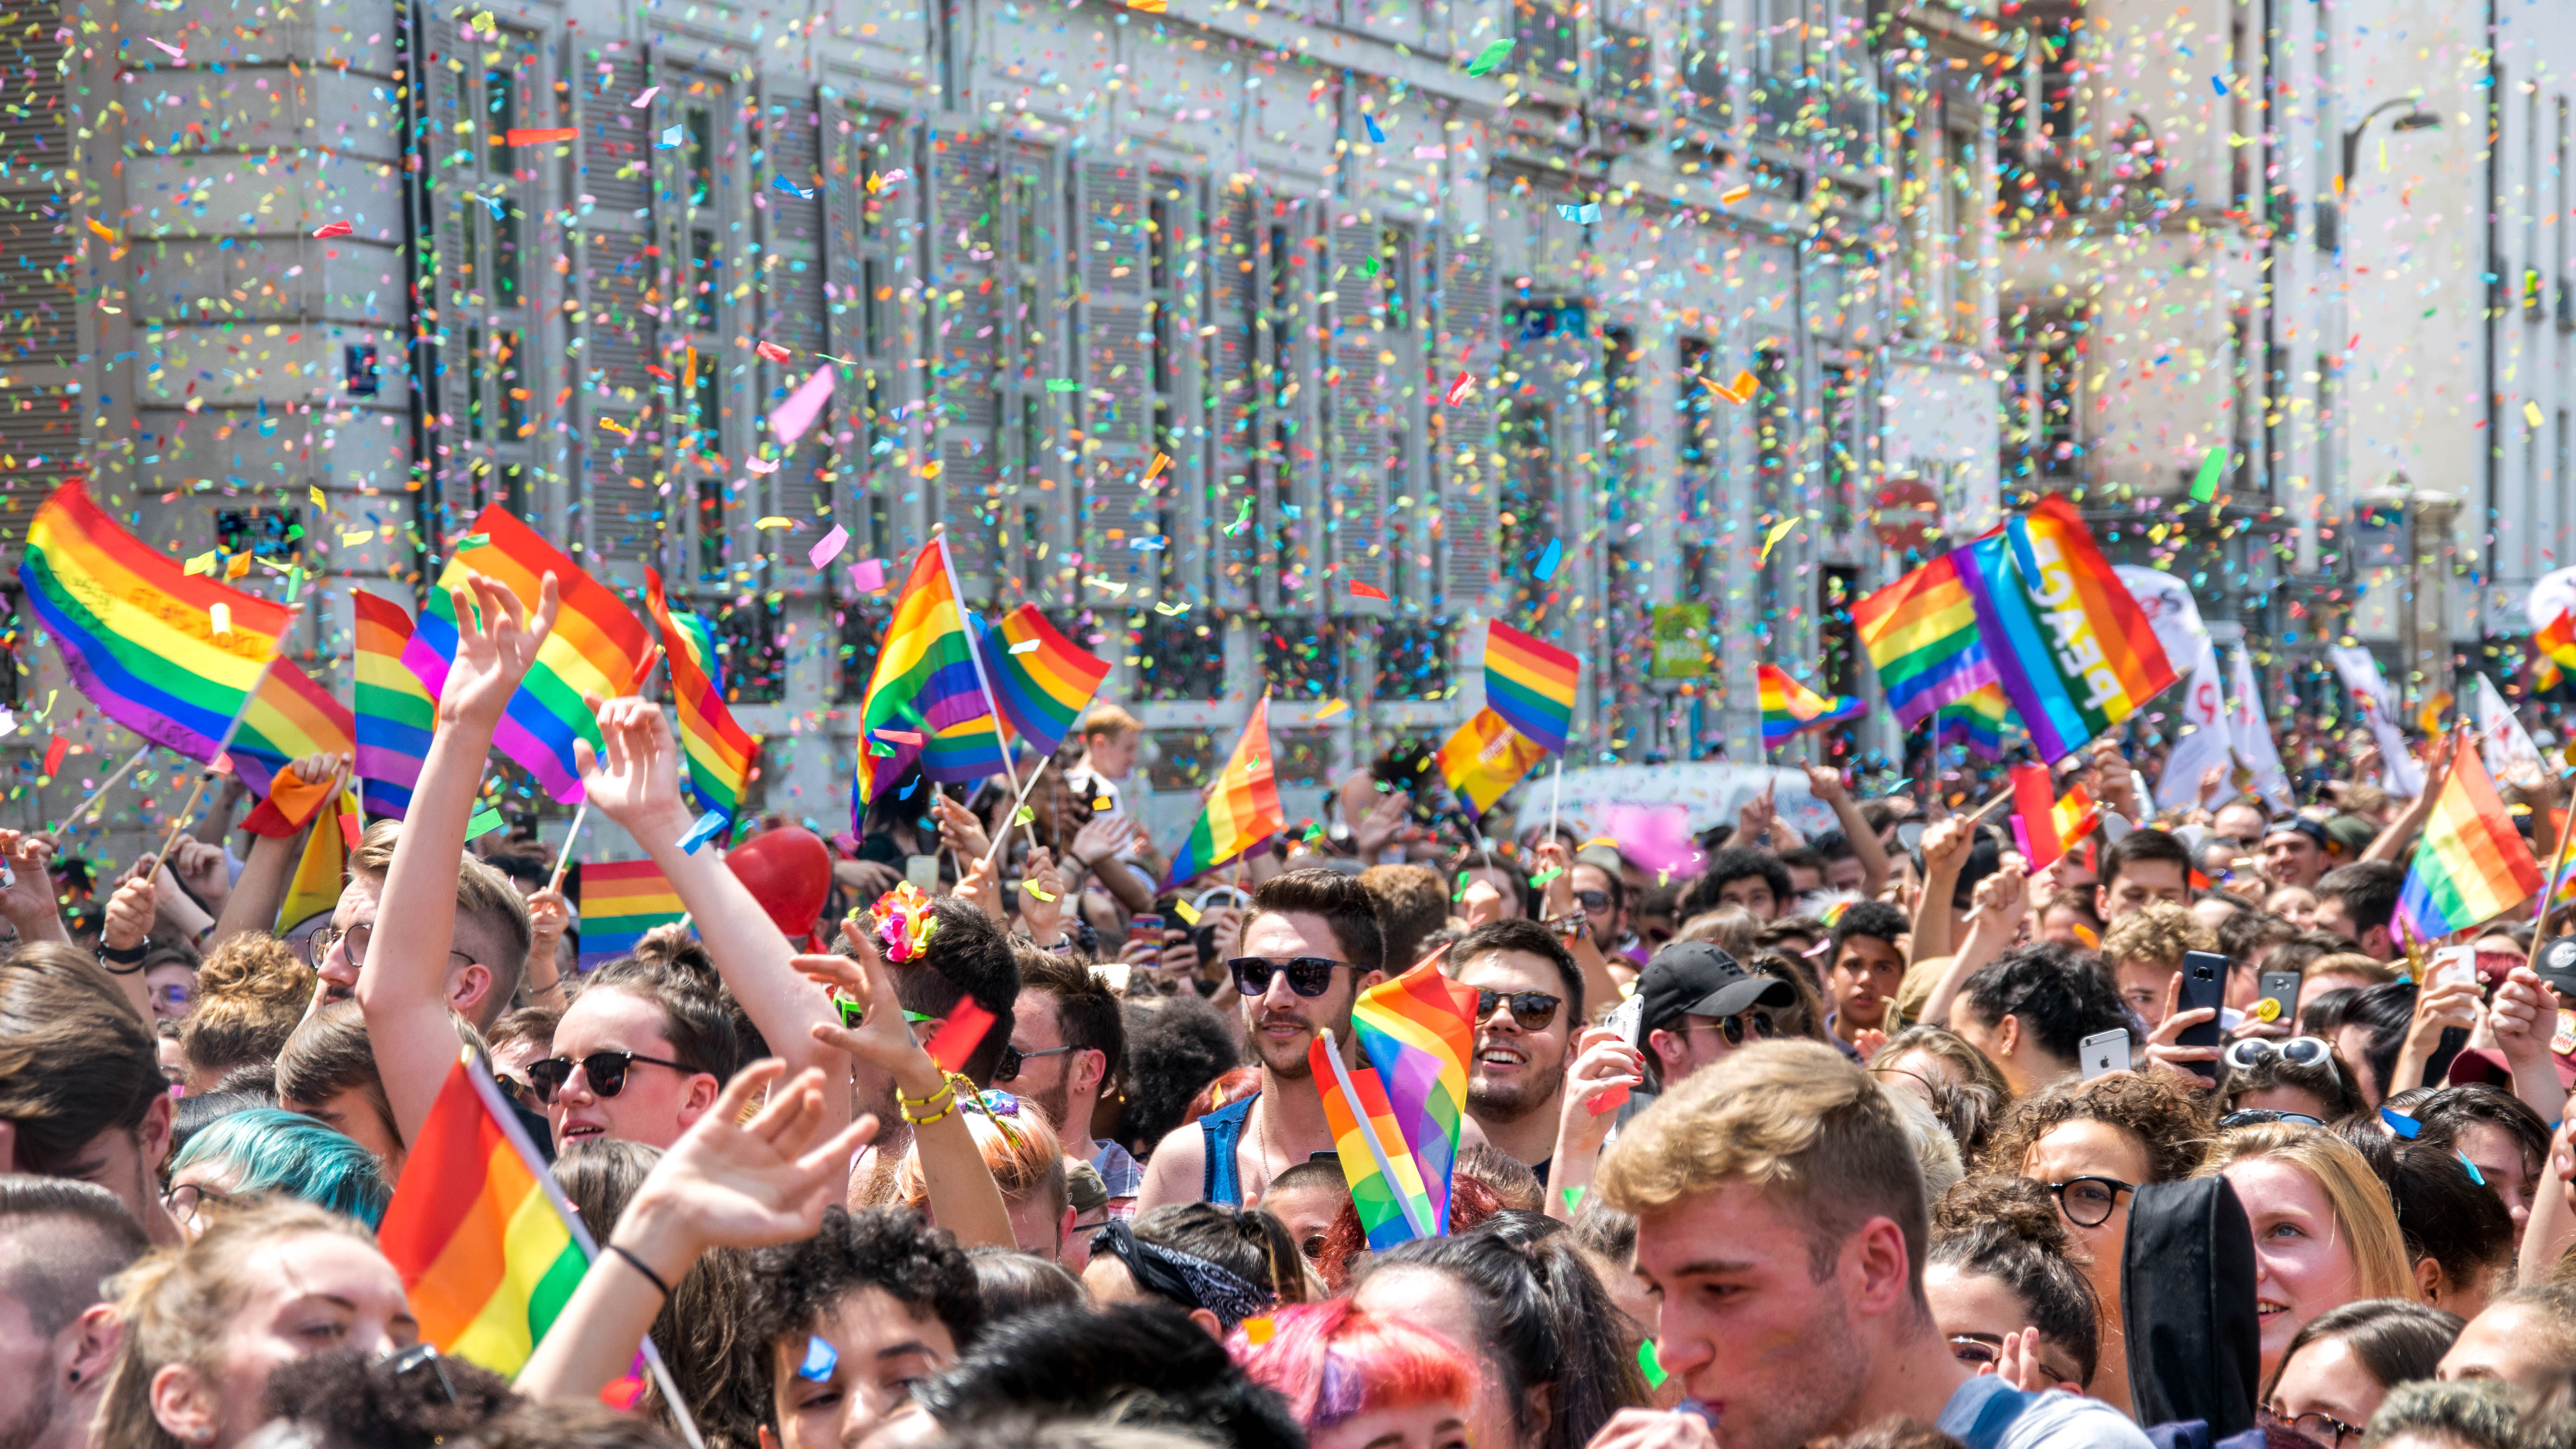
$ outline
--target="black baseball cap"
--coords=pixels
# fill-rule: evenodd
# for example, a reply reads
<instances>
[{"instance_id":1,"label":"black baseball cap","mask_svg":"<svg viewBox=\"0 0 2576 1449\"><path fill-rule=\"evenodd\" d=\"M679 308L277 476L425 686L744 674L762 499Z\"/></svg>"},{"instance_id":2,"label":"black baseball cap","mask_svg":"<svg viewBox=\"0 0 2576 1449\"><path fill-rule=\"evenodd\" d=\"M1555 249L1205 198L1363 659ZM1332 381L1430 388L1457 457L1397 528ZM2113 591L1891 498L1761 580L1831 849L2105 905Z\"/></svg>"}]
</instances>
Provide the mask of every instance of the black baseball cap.
<instances>
[{"instance_id":1,"label":"black baseball cap","mask_svg":"<svg viewBox=\"0 0 2576 1449\"><path fill-rule=\"evenodd\" d=\"M2291 814L2275 820L2268 824L2262 834L2264 838L2280 833L2296 833L2306 836L2323 852L2332 852L2333 843L2325 825L2306 816Z\"/></svg>"},{"instance_id":2,"label":"black baseball cap","mask_svg":"<svg viewBox=\"0 0 2576 1449\"><path fill-rule=\"evenodd\" d=\"M1642 1002L1641 1032L1666 1026L1674 1017L1687 1014L1719 1018L1734 1016L1756 1006L1791 1007L1799 1000L1793 985L1783 979L1751 973L1723 950L1705 941L1679 941L1666 946L1652 958L1639 978L1638 995Z\"/></svg>"},{"instance_id":3,"label":"black baseball cap","mask_svg":"<svg viewBox=\"0 0 2576 1449\"><path fill-rule=\"evenodd\" d=\"M2553 940L2541 948L2534 961L2534 968L2544 982L2569 997L2576 998L2576 934Z\"/></svg>"}]
</instances>

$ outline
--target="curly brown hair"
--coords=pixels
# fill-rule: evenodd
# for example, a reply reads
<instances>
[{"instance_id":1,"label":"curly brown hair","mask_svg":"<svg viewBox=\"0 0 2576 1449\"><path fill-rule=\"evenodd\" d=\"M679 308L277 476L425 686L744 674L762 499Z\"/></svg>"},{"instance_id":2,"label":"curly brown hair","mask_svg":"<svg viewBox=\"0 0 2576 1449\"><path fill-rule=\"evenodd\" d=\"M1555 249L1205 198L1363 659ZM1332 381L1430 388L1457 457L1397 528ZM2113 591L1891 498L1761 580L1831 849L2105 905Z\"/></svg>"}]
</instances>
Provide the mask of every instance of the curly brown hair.
<instances>
[{"instance_id":1,"label":"curly brown hair","mask_svg":"<svg viewBox=\"0 0 2576 1449\"><path fill-rule=\"evenodd\" d=\"M2117 1073L2081 1082L2060 1082L2016 1103L2000 1120L1981 1166L1983 1170L2020 1176L2028 1151L2047 1132L2069 1121L2100 1121L2121 1130L2142 1144L2150 1164L2150 1182L2175 1181L2189 1176L2205 1158L2215 1131L2208 1105L2201 1095L2161 1073Z\"/></svg>"}]
</instances>

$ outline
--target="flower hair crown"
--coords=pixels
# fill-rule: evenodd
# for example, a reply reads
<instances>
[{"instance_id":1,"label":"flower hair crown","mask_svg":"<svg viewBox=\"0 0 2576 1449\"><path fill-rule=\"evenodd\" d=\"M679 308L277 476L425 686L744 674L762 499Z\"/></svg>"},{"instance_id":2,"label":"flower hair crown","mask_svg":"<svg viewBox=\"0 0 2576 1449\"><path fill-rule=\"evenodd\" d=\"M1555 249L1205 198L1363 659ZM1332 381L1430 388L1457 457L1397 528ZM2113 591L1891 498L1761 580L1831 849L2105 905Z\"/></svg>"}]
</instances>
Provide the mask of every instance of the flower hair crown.
<instances>
[{"instance_id":1,"label":"flower hair crown","mask_svg":"<svg viewBox=\"0 0 2576 1449\"><path fill-rule=\"evenodd\" d=\"M881 896L868 911L874 933L882 943L889 963L902 963L920 958L938 926L931 897L907 880Z\"/></svg>"}]
</instances>

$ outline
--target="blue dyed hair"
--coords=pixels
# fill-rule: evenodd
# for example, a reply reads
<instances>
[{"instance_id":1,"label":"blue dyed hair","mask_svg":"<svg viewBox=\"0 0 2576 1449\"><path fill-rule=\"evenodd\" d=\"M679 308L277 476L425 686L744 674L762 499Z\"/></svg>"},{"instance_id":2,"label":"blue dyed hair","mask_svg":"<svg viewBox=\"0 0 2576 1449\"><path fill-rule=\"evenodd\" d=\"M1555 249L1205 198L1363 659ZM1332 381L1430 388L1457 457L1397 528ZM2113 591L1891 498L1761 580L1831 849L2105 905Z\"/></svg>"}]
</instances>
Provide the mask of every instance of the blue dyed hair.
<instances>
[{"instance_id":1,"label":"blue dyed hair","mask_svg":"<svg viewBox=\"0 0 2576 1449\"><path fill-rule=\"evenodd\" d=\"M349 1137L310 1118L275 1109L261 1108L230 1113L197 1132L172 1162L172 1173L199 1162L219 1161L231 1164L239 1177L233 1194L274 1191L356 1219L372 1229L378 1225L392 1193L375 1156Z\"/></svg>"}]
</instances>

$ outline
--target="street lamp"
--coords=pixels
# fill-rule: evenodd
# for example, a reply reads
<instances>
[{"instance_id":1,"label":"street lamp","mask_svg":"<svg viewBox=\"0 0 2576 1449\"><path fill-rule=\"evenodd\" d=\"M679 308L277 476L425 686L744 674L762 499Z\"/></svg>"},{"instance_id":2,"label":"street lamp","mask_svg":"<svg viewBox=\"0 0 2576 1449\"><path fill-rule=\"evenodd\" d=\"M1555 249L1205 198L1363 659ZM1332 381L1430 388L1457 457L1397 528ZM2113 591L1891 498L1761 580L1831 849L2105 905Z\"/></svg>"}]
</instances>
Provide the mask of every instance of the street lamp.
<instances>
[{"instance_id":1,"label":"street lamp","mask_svg":"<svg viewBox=\"0 0 2576 1449\"><path fill-rule=\"evenodd\" d=\"M2341 135L2340 168L2334 179L2333 200L2317 203L2317 238L2322 249L2341 252L2340 209L2357 163L2358 146L2365 130L2376 117L2402 105L2416 108L2392 122L2392 130L2399 132L2438 129L2442 124L2438 114L2422 108L2419 95L2387 99L2364 114L2359 121Z\"/></svg>"}]
</instances>

